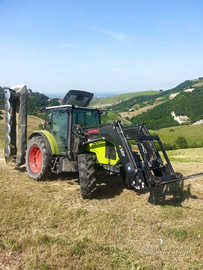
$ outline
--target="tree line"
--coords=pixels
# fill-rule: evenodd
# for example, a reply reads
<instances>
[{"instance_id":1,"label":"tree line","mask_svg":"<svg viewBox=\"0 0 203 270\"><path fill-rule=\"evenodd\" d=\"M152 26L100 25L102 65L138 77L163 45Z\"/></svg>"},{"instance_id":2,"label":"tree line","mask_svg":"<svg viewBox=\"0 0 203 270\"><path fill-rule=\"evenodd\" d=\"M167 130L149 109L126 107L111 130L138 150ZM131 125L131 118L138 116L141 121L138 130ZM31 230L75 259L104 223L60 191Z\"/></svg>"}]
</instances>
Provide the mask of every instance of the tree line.
<instances>
[{"instance_id":1,"label":"tree line","mask_svg":"<svg viewBox=\"0 0 203 270\"><path fill-rule=\"evenodd\" d=\"M60 105L60 104L57 98L49 99L49 97L44 94L42 94L38 92L32 92L32 94L30 95L28 95L28 99L27 103L28 113L30 115L34 115L43 118L44 116L44 112L43 114L42 109L48 106L56 106ZM0 89L0 110L3 110L5 107L5 101L4 90L1 86Z\"/></svg>"}]
</instances>

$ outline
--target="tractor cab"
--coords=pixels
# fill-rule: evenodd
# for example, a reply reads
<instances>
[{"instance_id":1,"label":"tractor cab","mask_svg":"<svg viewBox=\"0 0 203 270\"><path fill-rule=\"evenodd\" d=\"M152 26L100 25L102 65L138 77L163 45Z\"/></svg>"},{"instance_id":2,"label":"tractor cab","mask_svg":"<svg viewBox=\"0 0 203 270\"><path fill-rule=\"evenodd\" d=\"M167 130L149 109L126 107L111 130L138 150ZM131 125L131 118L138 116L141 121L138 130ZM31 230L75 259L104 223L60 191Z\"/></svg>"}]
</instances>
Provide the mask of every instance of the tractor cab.
<instances>
[{"instance_id":1,"label":"tractor cab","mask_svg":"<svg viewBox=\"0 0 203 270\"><path fill-rule=\"evenodd\" d=\"M44 129L50 132L55 138L57 142L59 149L59 154L66 155L67 151L71 151L71 143L73 135L72 129L77 123L81 126L85 126L98 125L100 124L100 111L97 109L85 108L72 105L60 105L62 106L47 107L46 109L45 124Z\"/></svg>"},{"instance_id":2,"label":"tractor cab","mask_svg":"<svg viewBox=\"0 0 203 270\"><path fill-rule=\"evenodd\" d=\"M86 108L93 96L93 93L81 90L75 90L71 89L63 98L60 106L56 106L48 107L46 109L45 124L44 129L48 131L53 135L57 142L59 149L59 154L64 155L72 151L71 147L72 143L73 132L72 131L74 126L78 123L80 126L95 125L100 125L100 114L98 109Z\"/></svg>"},{"instance_id":3,"label":"tractor cab","mask_svg":"<svg viewBox=\"0 0 203 270\"><path fill-rule=\"evenodd\" d=\"M72 130L75 125L78 124L81 126L98 125L100 124L100 113L98 109L86 108L93 96L93 93L81 90L75 90L71 89L63 98L60 106L47 107L46 109L45 124L44 129L48 131L53 135L57 142L59 149L59 154L66 155L72 151L72 142L73 134Z\"/></svg>"}]
</instances>

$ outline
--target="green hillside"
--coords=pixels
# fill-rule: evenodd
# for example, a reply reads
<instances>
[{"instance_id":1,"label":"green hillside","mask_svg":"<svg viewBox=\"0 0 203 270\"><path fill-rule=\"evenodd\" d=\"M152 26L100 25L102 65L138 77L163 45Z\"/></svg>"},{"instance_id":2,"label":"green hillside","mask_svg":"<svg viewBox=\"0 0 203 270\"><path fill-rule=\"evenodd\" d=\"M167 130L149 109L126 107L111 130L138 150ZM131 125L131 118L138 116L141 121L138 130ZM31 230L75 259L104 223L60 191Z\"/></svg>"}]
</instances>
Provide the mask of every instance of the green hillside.
<instances>
[{"instance_id":1,"label":"green hillside","mask_svg":"<svg viewBox=\"0 0 203 270\"><path fill-rule=\"evenodd\" d=\"M106 98L93 100L90 104L90 106L98 106L107 107L111 105L111 110L115 111L116 112L120 112L125 111L134 106L138 103L141 107L149 105L149 104L142 104L147 101L150 102L150 106L158 96L164 100L168 100L170 95L173 93L177 93L183 90L184 89L190 88L195 84L197 84L197 81L191 80L186 80L186 81L171 89L163 91L145 91L141 92L129 93L118 95L113 96Z\"/></svg>"},{"instance_id":2,"label":"green hillside","mask_svg":"<svg viewBox=\"0 0 203 270\"><path fill-rule=\"evenodd\" d=\"M186 140L189 148L198 147L203 146L203 125L180 125L182 126L178 126L160 129L155 131L151 129L150 133L153 135L159 135L159 138L160 136L162 142L163 142L166 149L180 148L179 144L178 146L177 144L177 140L179 136L184 137Z\"/></svg>"},{"instance_id":3,"label":"green hillside","mask_svg":"<svg viewBox=\"0 0 203 270\"><path fill-rule=\"evenodd\" d=\"M158 94L151 95L147 95L137 96L129 99L117 104L110 107L107 107L107 109L109 109L115 112L123 112L127 111L137 104L139 107L143 107L154 104L154 103L159 96L159 92Z\"/></svg>"},{"instance_id":4,"label":"green hillside","mask_svg":"<svg viewBox=\"0 0 203 270\"><path fill-rule=\"evenodd\" d=\"M110 112L106 115L101 115L101 121L102 125L104 123L109 123L113 121L117 120L121 121L122 124L127 125L131 124L131 122L124 118L123 118L119 115L113 112Z\"/></svg>"},{"instance_id":5,"label":"green hillside","mask_svg":"<svg viewBox=\"0 0 203 270\"><path fill-rule=\"evenodd\" d=\"M192 92L183 92L179 93L176 97L156 107L149 111L143 113L133 118L132 119L132 123L138 123L143 122L147 123L148 128L155 130L156 129L179 125L179 123L173 119L170 112L174 111L176 115L185 115L189 117L192 123L193 123L203 118L203 87L201 87Z\"/></svg>"},{"instance_id":6,"label":"green hillside","mask_svg":"<svg viewBox=\"0 0 203 270\"><path fill-rule=\"evenodd\" d=\"M177 93L185 89L192 88L194 84L198 83L197 82L193 80L188 80L184 81L183 83L181 83L177 86L171 89L164 91L160 93L160 96L168 96L174 93Z\"/></svg>"},{"instance_id":7,"label":"green hillside","mask_svg":"<svg viewBox=\"0 0 203 270\"><path fill-rule=\"evenodd\" d=\"M199 87L203 86L203 81L201 81L199 82L194 84L193 87Z\"/></svg>"}]
</instances>

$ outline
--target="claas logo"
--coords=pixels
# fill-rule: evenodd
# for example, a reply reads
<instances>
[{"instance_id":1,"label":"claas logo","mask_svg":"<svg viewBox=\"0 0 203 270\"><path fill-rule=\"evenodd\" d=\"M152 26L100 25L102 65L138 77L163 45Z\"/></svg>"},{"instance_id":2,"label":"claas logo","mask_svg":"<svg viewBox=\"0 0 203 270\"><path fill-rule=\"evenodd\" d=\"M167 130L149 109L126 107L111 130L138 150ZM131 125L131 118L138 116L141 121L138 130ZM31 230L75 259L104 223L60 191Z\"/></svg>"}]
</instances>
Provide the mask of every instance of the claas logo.
<instances>
[{"instance_id":1,"label":"claas logo","mask_svg":"<svg viewBox=\"0 0 203 270\"><path fill-rule=\"evenodd\" d=\"M90 129L89 131L88 129L88 134L97 133L99 133L99 129Z\"/></svg>"}]
</instances>

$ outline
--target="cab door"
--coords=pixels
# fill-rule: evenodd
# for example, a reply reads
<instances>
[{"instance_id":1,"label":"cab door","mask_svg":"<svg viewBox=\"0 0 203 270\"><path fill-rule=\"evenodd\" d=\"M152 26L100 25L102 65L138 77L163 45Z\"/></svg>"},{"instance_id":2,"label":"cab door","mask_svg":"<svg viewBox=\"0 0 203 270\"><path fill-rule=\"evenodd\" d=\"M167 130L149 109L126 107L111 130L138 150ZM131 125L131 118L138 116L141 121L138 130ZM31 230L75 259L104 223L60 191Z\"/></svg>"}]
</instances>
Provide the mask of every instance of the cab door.
<instances>
[{"instance_id":1,"label":"cab door","mask_svg":"<svg viewBox=\"0 0 203 270\"><path fill-rule=\"evenodd\" d=\"M67 149L68 140L67 139L68 133L69 115L69 111L65 108L54 108L52 112L52 119L50 128L50 132L52 133L56 140L58 144L59 149L59 153L63 155L66 155Z\"/></svg>"}]
</instances>

